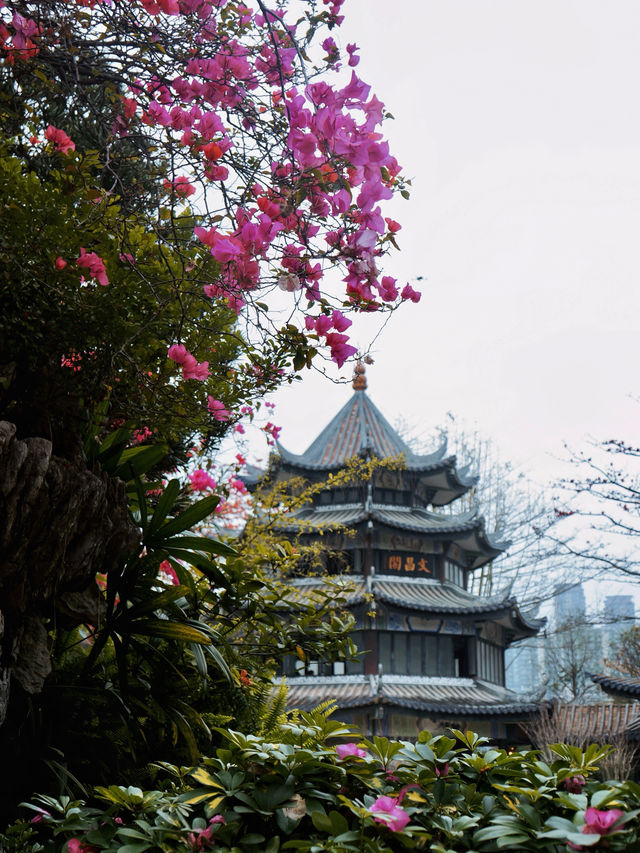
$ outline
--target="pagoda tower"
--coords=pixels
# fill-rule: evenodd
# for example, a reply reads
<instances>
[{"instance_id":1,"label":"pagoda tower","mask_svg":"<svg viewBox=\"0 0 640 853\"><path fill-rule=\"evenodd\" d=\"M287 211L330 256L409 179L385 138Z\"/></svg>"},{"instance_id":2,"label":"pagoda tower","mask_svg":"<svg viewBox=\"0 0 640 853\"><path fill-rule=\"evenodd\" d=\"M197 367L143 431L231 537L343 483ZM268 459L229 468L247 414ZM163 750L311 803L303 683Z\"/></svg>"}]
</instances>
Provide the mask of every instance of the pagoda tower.
<instances>
[{"instance_id":1,"label":"pagoda tower","mask_svg":"<svg viewBox=\"0 0 640 853\"><path fill-rule=\"evenodd\" d=\"M507 545L486 532L483 518L474 511L452 514L440 510L466 493L477 481L465 468L457 469L455 456L446 455L446 443L430 455L415 455L368 397L364 365L357 365L353 383L354 394L302 455L292 454L278 443L277 479L301 477L313 483L321 483L353 457L374 458L402 457L402 467L375 467L369 480L322 489L310 503L294 513L282 532L308 543L320 537L327 552L340 557L327 560L327 572L335 574L334 583L345 574L346 606L357 620L353 640L363 653L357 661L343 662L284 660L283 671L289 685L289 707L310 710L328 698L338 701L337 717L357 725L365 734L412 738L423 728L433 732L449 727L471 729L506 744L523 741L517 725L539 710L538 704L505 688L504 652L512 642L536 635L544 623L521 612L509 592L488 597L472 594L468 589L471 573L503 553ZM321 577L301 577L294 580L302 595L327 583Z\"/></svg>"}]
</instances>

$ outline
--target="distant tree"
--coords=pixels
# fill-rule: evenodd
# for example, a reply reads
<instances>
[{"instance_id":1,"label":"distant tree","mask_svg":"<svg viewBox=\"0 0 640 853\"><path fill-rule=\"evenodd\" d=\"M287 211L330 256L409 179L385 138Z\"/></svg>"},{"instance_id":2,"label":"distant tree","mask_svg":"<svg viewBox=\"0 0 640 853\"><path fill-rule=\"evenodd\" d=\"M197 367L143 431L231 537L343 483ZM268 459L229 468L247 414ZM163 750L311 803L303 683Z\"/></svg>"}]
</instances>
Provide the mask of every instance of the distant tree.
<instances>
[{"instance_id":1,"label":"distant tree","mask_svg":"<svg viewBox=\"0 0 640 853\"><path fill-rule=\"evenodd\" d=\"M565 701L587 701L597 695L599 691L590 680L589 673L601 668L602 646L601 634L588 618L579 615L568 617L559 622L547 636L545 650L549 694Z\"/></svg>"},{"instance_id":2,"label":"distant tree","mask_svg":"<svg viewBox=\"0 0 640 853\"><path fill-rule=\"evenodd\" d=\"M607 665L627 676L640 677L640 626L633 626L620 634L612 649L610 658L606 660Z\"/></svg>"},{"instance_id":3,"label":"distant tree","mask_svg":"<svg viewBox=\"0 0 640 853\"><path fill-rule=\"evenodd\" d=\"M602 442L594 442L586 449L571 453L570 460L574 465L575 475L561 481L564 498L554 509L557 523L552 537L560 551L569 556L591 574L609 573L631 579L640 577L640 448L622 440L613 438Z\"/></svg>"},{"instance_id":4,"label":"distant tree","mask_svg":"<svg viewBox=\"0 0 640 853\"><path fill-rule=\"evenodd\" d=\"M484 519L487 532L500 541L509 544L506 553L473 573L471 578L472 590L479 594L490 595L511 587L524 608L533 608L549 598L554 585L540 582L542 573L550 575L556 567L557 548L544 535L549 523L549 503L543 490L502 456L494 441L482 433L477 426L466 424L453 413L448 413L446 425L439 426L431 436L415 436L409 425L403 424L399 428L416 452L430 452L446 439L450 453L456 453L459 469L466 469L478 478L476 484L465 494L443 511L457 513L475 509Z\"/></svg>"}]
</instances>

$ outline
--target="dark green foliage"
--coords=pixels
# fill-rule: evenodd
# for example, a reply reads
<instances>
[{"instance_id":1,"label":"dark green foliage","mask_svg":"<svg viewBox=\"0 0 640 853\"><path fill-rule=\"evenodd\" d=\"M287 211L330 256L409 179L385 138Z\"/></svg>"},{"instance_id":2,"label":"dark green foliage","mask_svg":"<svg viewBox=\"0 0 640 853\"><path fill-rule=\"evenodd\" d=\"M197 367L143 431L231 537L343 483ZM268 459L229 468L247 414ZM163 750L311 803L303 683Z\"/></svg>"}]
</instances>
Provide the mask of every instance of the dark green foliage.
<instances>
[{"instance_id":1,"label":"dark green foliage","mask_svg":"<svg viewBox=\"0 0 640 853\"><path fill-rule=\"evenodd\" d=\"M31 697L16 686L6 721L0 730L0 755L14 771L0 780L0 815L10 818L17 802L35 790L77 791L79 785L122 783L150 784L149 762L160 760L193 764L221 740L215 727L229 723L243 731L267 734L277 731L283 716L287 691L272 692L272 680L281 657L300 648L308 655L348 656L350 622L338 619L333 612L336 600L317 601L282 619L283 602L292 590L274 576L269 563L249 571L234 549L220 541L191 533L190 529L215 511L219 498L213 495L192 503L176 478L158 490L149 477L166 456L166 445L129 445L131 431L121 428L98 445L90 436L85 444L88 462L111 475L126 479L130 511L140 530L140 545L119 568L100 579L103 613L98 625L69 624L52 613L49 625L53 671L40 695ZM173 580L159 572L161 568L175 572Z\"/></svg>"},{"instance_id":2,"label":"dark green foliage","mask_svg":"<svg viewBox=\"0 0 640 853\"><path fill-rule=\"evenodd\" d=\"M565 853L568 841L584 849L633 850L637 848L640 787L633 782L601 783L591 778L607 749L593 746L585 750L554 744L554 762L546 765L535 752L509 752L489 747L483 738L453 730L451 737L421 734L416 743L396 742L377 737L356 743L367 755L339 757L334 744L359 735L319 711L294 715L270 738L223 731L226 744L194 768L163 765L157 768L164 787L157 790L113 786L96 788L90 801L39 797L27 807L36 815L37 836L25 834L25 823L10 827L3 839L7 850L33 853L37 850L59 850L72 838L73 848L124 853L216 848L221 853L304 851L311 853L386 853L416 849L441 853L505 851L539 851ZM617 816L604 835L583 830L587 808ZM406 816L401 830L388 826L380 815L380 796ZM585 778L581 793L567 791L566 779Z\"/></svg>"}]
</instances>

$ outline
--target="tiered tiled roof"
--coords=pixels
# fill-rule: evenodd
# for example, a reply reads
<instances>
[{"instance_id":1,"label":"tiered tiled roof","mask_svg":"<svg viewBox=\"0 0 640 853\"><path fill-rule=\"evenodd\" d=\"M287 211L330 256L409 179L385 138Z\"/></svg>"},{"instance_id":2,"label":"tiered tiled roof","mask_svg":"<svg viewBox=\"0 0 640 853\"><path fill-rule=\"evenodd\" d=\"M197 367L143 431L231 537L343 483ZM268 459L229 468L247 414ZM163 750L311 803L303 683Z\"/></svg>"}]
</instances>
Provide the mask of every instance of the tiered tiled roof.
<instances>
[{"instance_id":1,"label":"tiered tiled roof","mask_svg":"<svg viewBox=\"0 0 640 853\"><path fill-rule=\"evenodd\" d=\"M344 588L345 607L354 607L372 600L419 612L456 616L478 616L498 618L505 613L509 616L512 628L517 632L518 638L535 635L544 625L545 621L519 611L516 599L507 591L488 597L475 595L454 584L427 578L412 578L393 576L375 575L367 580L360 576L347 576L342 579L331 577L337 595L339 589ZM317 578L303 578L294 582L302 597L307 592L326 589L325 581Z\"/></svg>"},{"instance_id":2,"label":"tiered tiled roof","mask_svg":"<svg viewBox=\"0 0 640 853\"><path fill-rule=\"evenodd\" d=\"M606 693L623 698L640 697L640 678L636 677L630 677L598 675L592 675L591 680L602 688Z\"/></svg>"},{"instance_id":3,"label":"tiered tiled roof","mask_svg":"<svg viewBox=\"0 0 640 853\"><path fill-rule=\"evenodd\" d=\"M445 678L440 677L384 675L380 676L348 675L344 676L328 676L296 677L288 679L288 701L290 706L304 710L311 710L325 700L334 699L341 708L368 707L382 705L439 715L486 716L503 716L529 714L539 710L539 704L525 699L501 686L474 679L457 677Z\"/></svg>"},{"instance_id":4,"label":"tiered tiled roof","mask_svg":"<svg viewBox=\"0 0 640 853\"><path fill-rule=\"evenodd\" d=\"M293 473L336 470L343 466L347 460L356 456L371 456L381 458L402 456L406 470L419 473L435 491L431 501L435 505L445 505L464 493L477 482L477 477L469 475L467 468L456 469L456 459L454 455L446 456L446 441L433 454L421 455L414 453L393 428L363 390L356 390L349 400L303 454L292 454L278 442L277 447L282 468Z\"/></svg>"},{"instance_id":5,"label":"tiered tiled roof","mask_svg":"<svg viewBox=\"0 0 640 853\"><path fill-rule=\"evenodd\" d=\"M280 529L284 532L294 533L312 528L355 528L371 521L382 527L421 534L430 538L441 539L455 537L456 544L468 554L468 569L478 568L501 554L509 544L486 532L484 519L474 510L456 515L432 512L419 507L389 506L369 501L358 504L311 506L300 509Z\"/></svg>"}]
</instances>

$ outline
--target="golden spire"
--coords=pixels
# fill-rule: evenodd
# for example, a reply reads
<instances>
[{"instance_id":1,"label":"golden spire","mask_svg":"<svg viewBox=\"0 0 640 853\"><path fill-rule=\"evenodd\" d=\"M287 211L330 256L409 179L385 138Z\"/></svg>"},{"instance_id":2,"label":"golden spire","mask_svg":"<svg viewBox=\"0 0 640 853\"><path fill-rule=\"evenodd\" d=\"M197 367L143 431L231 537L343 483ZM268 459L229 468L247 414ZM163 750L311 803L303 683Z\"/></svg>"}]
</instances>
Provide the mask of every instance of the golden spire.
<instances>
[{"instance_id":1,"label":"golden spire","mask_svg":"<svg viewBox=\"0 0 640 853\"><path fill-rule=\"evenodd\" d=\"M366 390L367 386L367 380L365 374L365 368L360 359L355 366L352 386L354 390Z\"/></svg>"}]
</instances>

